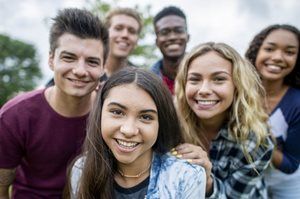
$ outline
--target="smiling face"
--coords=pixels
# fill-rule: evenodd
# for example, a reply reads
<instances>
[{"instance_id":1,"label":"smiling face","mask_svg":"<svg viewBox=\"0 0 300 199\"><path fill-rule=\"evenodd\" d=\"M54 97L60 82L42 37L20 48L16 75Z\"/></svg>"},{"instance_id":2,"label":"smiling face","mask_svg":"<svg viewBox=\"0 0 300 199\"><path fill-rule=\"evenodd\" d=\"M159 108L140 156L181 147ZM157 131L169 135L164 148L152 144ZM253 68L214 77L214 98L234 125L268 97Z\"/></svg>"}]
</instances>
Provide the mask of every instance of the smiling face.
<instances>
[{"instance_id":1,"label":"smiling face","mask_svg":"<svg viewBox=\"0 0 300 199\"><path fill-rule=\"evenodd\" d=\"M101 118L102 136L104 140L114 155L119 164L134 165L140 164L142 169L143 165L148 164L152 157L152 147L155 143L157 139L159 126L158 119L157 108L153 100L149 94L135 84L131 83L114 87L109 92L103 103L102 114Z\"/></svg>"},{"instance_id":2,"label":"smiling face","mask_svg":"<svg viewBox=\"0 0 300 199\"><path fill-rule=\"evenodd\" d=\"M103 72L103 45L100 40L92 39L82 39L71 34L65 33L59 38L58 42L58 46L53 53L50 53L49 58L49 64L50 68L54 71L54 78L56 91L62 96L83 97L87 96L95 89L99 82L99 78Z\"/></svg>"},{"instance_id":3,"label":"smiling face","mask_svg":"<svg viewBox=\"0 0 300 199\"><path fill-rule=\"evenodd\" d=\"M222 57L217 53L213 51L207 53L196 58L190 63L187 75L187 81L185 89L185 94L188 104L192 110L202 122L209 121L218 123L224 121L228 109L231 105L233 101L234 95L234 86L232 78L232 66L231 62L227 60Z\"/></svg>"},{"instance_id":4,"label":"smiling face","mask_svg":"<svg viewBox=\"0 0 300 199\"><path fill-rule=\"evenodd\" d=\"M184 55L186 47L186 45L189 39L189 35L187 33L186 27L186 23L185 19L175 15L171 15L164 17L157 21L155 25L155 29L157 37L156 40L156 44L160 50L164 57L172 59L180 58Z\"/></svg>"},{"instance_id":5,"label":"smiling face","mask_svg":"<svg viewBox=\"0 0 300 199\"><path fill-rule=\"evenodd\" d=\"M283 81L284 77L288 75L292 71L295 66L296 61L299 48L298 40L295 34L289 31L281 29L278 29L273 31L267 36L259 50L257 56L255 63L257 69L261 76L263 80L268 81Z\"/></svg>"},{"instance_id":6,"label":"smiling face","mask_svg":"<svg viewBox=\"0 0 300 199\"><path fill-rule=\"evenodd\" d=\"M110 41L110 54L113 56L120 58L127 58L129 55L133 50L137 43L139 35L139 23L134 18L127 15L121 14L120 15L116 15L111 18L110 21L109 33Z\"/></svg>"}]
</instances>

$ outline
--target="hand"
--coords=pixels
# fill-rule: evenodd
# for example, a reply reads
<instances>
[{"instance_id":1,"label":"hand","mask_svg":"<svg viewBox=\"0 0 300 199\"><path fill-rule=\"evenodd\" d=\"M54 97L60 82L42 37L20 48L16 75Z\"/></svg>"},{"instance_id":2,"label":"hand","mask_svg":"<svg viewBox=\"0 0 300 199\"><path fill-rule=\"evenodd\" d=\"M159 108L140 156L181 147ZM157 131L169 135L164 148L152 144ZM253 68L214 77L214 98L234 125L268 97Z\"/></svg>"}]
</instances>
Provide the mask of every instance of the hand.
<instances>
[{"instance_id":1,"label":"hand","mask_svg":"<svg viewBox=\"0 0 300 199\"><path fill-rule=\"evenodd\" d=\"M206 177L207 181L206 192L211 192L212 188L213 180L211 176L212 163L210 161L207 152L202 149L202 147L195 145L187 143L183 143L185 144L181 144L171 150L171 154L174 155L178 158L186 159L188 161L194 164L200 165L200 166L204 167L204 168L206 172Z\"/></svg>"}]
</instances>

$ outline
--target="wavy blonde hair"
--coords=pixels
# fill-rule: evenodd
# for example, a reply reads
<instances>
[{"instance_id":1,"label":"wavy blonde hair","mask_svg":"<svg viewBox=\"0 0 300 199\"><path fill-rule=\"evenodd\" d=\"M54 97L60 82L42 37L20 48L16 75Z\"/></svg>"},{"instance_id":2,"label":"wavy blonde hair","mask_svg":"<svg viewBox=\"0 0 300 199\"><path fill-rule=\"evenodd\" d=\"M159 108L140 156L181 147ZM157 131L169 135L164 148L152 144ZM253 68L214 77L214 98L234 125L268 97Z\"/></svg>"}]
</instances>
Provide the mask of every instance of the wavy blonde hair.
<instances>
[{"instance_id":1,"label":"wavy blonde hair","mask_svg":"<svg viewBox=\"0 0 300 199\"><path fill-rule=\"evenodd\" d=\"M233 103L230 108L227 120L228 120L228 130L232 137L239 143L243 144L248 138L251 131L255 133L256 137L256 144L257 148L261 144L265 143L265 139L268 135L268 129L267 122L268 116L264 110L263 105L263 101L265 93L259 77L251 63L242 58L233 48L223 43L217 43L209 42L197 46L189 53L184 58L181 63L176 79L175 88L175 103L177 107L183 130L183 136L186 142L204 147L203 141L205 141L206 137L201 129L200 120L192 110L188 104L185 94L185 88L187 81L187 75L190 63L196 58L205 54L211 51L215 51L222 57L232 63L232 75L235 88Z\"/></svg>"}]
</instances>

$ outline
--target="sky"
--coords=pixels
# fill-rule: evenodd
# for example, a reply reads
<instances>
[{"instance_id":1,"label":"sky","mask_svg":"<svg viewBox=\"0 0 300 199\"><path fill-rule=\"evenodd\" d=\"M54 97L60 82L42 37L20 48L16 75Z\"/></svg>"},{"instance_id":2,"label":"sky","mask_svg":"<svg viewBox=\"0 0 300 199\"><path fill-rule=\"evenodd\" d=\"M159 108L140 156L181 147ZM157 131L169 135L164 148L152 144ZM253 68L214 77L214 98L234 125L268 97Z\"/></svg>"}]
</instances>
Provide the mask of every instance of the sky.
<instances>
[{"instance_id":1,"label":"sky","mask_svg":"<svg viewBox=\"0 0 300 199\"><path fill-rule=\"evenodd\" d=\"M229 44L234 48L243 56L252 38L261 30L269 25L277 23L287 23L300 28L300 0L171 0L102 0L110 3L114 6L129 7L150 5L153 16L165 6L174 5L180 7L185 13L187 17L188 31L190 35L190 40L187 46L187 51L197 44L209 41L222 42ZM45 84L52 76L52 72L49 68L47 63L49 48L48 40L50 25L50 19L56 15L58 10L68 7L89 8L89 3L93 0L0 0L0 17L1 21L0 26L0 34L5 34L11 37L31 44L36 47L40 61L40 66L45 77L41 80L41 84ZM161 55L157 49L157 55ZM153 44L155 45L153 36Z\"/></svg>"}]
</instances>

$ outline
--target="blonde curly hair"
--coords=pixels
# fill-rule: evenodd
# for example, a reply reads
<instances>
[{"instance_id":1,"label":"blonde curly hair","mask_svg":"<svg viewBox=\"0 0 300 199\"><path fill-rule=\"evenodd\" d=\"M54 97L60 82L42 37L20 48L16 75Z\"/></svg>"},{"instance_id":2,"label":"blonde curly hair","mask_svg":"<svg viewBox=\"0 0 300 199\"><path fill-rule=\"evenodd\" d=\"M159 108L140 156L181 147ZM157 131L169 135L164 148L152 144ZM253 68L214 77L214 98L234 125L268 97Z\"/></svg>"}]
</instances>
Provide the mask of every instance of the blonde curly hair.
<instances>
[{"instance_id":1,"label":"blonde curly hair","mask_svg":"<svg viewBox=\"0 0 300 199\"><path fill-rule=\"evenodd\" d=\"M264 110L263 103L265 93L259 77L251 63L242 58L233 48L223 43L217 43L209 42L197 46L189 53L185 56L180 65L175 84L175 101L183 130L183 136L186 142L195 144L204 148L204 142L206 138L201 128L201 119L198 118L188 104L185 94L185 88L187 81L187 75L190 63L196 58L211 51L215 51L222 57L232 63L233 73L232 71L233 82L235 87L234 98L228 114L227 122L228 131L230 134L237 142L242 144L246 142L252 131L256 136L256 146L265 143L266 138L268 135L268 127L267 122L268 116ZM251 159L248 155L247 159Z\"/></svg>"}]
</instances>

